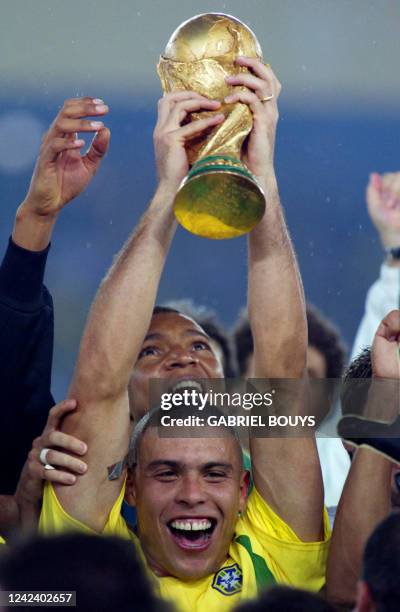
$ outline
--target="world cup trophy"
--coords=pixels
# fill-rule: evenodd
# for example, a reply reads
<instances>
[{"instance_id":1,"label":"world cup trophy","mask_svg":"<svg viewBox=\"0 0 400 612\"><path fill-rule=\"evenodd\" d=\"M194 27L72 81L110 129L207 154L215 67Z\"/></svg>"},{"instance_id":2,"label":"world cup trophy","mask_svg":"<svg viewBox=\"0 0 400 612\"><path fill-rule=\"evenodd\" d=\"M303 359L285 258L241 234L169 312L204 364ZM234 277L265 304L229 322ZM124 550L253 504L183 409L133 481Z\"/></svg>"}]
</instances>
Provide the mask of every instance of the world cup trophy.
<instances>
[{"instance_id":1,"label":"world cup trophy","mask_svg":"<svg viewBox=\"0 0 400 612\"><path fill-rule=\"evenodd\" d=\"M186 147L190 168L177 193L174 203L174 212L179 223L189 231L200 236L216 239L232 238L249 232L261 219L265 211L265 196L257 180L241 161L241 151L245 140L252 128L252 115L247 105L242 103L226 104L224 98L238 89L228 85L224 79L239 72L247 72L247 68L236 65L235 58L239 55L262 59L262 52L256 36L244 23L229 15L214 13L197 15L181 24L172 35L160 59L157 69L165 93L189 90L194 91L208 98L221 101L221 109L190 114L190 121L223 112L225 118L224 122L209 129L205 135L188 140Z\"/></svg>"}]
</instances>

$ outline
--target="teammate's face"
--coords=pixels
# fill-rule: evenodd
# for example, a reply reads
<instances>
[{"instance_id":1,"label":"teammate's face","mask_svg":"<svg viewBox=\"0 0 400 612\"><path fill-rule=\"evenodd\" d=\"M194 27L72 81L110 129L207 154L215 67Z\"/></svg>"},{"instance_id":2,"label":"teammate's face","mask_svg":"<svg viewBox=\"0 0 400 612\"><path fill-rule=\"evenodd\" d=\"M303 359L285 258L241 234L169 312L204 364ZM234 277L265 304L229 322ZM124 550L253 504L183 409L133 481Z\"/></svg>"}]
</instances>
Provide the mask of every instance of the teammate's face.
<instances>
[{"instance_id":1,"label":"teammate's face","mask_svg":"<svg viewBox=\"0 0 400 612\"><path fill-rule=\"evenodd\" d=\"M214 350L209 338L200 327L191 319L183 315L175 313L161 313L153 316L151 324L138 357L129 386L131 409L136 419L140 418L149 408L149 380L154 379L164 379L178 382L185 381L188 388L195 384L195 380L213 378L223 378L223 372L221 360Z\"/></svg>"},{"instance_id":2,"label":"teammate's face","mask_svg":"<svg viewBox=\"0 0 400 612\"><path fill-rule=\"evenodd\" d=\"M249 475L243 470L237 441L230 435L219 438L159 438L155 428L149 428L144 434L139 446L138 464L128 480L127 491L127 501L136 507L139 538L147 561L155 573L162 576L174 576L182 580L195 580L216 572L227 557L239 511L244 510Z\"/></svg>"}]
</instances>

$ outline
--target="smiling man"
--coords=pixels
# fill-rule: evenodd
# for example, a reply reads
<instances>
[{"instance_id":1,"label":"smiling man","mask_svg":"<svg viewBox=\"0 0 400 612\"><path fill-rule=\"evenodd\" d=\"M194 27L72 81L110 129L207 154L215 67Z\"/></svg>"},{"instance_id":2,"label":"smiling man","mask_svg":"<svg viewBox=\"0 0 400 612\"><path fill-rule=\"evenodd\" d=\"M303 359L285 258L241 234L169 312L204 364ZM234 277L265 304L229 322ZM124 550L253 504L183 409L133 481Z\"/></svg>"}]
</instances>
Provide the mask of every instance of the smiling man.
<instances>
[{"instance_id":1,"label":"smiling man","mask_svg":"<svg viewBox=\"0 0 400 612\"><path fill-rule=\"evenodd\" d=\"M124 459L128 448L133 414L136 419L149 410L150 379L166 379L169 391L197 388L200 380L221 378L223 365L203 331L194 321L176 312L154 308L159 281L176 225L173 214L173 199L189 167L184 142L223 121L224 115L215 115L186 124L186 116L198 110L217 110L220 105L192 92L168 93L159 103L158 120L154 135L159 184L154 199L100 287L88 318L69 395L78 400L78 411L66 417L62 429L86 442L88 471L71 487L46 485L40 527L46 533L68 529L119 535L132 539L141 550L145 560L164 597L173 600L180 610L230 609L240 598L254 596L262 586L276 581L317 590L323 586L327 548L327 528L323 518L323 484L314 438L252 438L250 444L254 487L246 505L248 476L243 469L239 444L229 430L221 429L218 437L184 438L159 436L151 424L141 420L136 431L136 460L127 471ZM280 203L273 164L279 84L271 69L255 59L238 58L237 63L250 71L230 78L229 84L245 86L224 101L247 103L253 114L253 128L243 160L262 185L268 202L264 218L249 236L249 317L255 340L255 376L259 378L301 378L305 370L307 336L302 285ZM137 510L136 533L129 529L120 512L124 496Z\"/></svg>"},{"instance_id":2,"label":"smiling man","mask_svg":"<svg viewBox=\"0 0 400 612\"><path fill-rule=\"evenodd\" d=\"M150 327L145 337L129 382L129 397L131 411L136 421L149 410L150 385L152 380L161 379L172 381L176 380L175 384L168 384L167 388L171 391L187 389L199 390L198 379L215 379L224 377L221 358L214 349L210 339L200 326L192 319L174 309L165 307L156 307L153 311Z\"/></svg>"},{"instance_id":3,"label":"smiling man","mask_svg":"<svg viewBox=\"0 0 400 612\"><path fill-rule=\"evenodd\" d=\"M183 438L178 427L170 429L165 436L159 430L161 412L157 409L145 416L137 428L132 452L134 456L132 469L126 486L126 498L137 510L141 546L154 572L161 577L171 576L178 580L189 581L212 576L226 561L239 513L245 510L249 474L244 470L240 445L233 431L223 427L217 434L204 427L199 438L199 430L185 428ZM180 418L198 412L189 407L175 409L174 414ZM216 410L207 408L205 414L216 414Z\"/></svg>"}]
</instances>

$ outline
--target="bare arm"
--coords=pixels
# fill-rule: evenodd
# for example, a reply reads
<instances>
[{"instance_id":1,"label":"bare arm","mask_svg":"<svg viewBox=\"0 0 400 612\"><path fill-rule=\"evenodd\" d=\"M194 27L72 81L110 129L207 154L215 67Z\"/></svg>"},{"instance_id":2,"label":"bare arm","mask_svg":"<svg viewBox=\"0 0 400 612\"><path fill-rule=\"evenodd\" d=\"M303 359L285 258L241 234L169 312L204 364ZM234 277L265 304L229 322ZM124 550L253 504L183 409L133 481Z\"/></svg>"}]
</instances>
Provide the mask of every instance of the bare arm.
<instances>
[{"instance_id":1,"label":"bare arm","mask_svg":"<svg viewBox=\"0 0 400 612\"><path fill-rule=\"evenodd\" d=\"M254 339L255 378L300 379L304 371L307 339L302 285L292 247L286 230L277 190L272 189L268 210L261 223L251 234L249 242L249 317ZM319 540L322 534L323 484L315 437L295 437L263 438L251 437L251 449L254 480L256 487L270 505L294 530L299 537L306 541ZM290 381L287 390L278 384L279 403L287 401L291 406L290 414L301 414L302 382L298 384Z\"/></svg>"},{"instance_id":2,"label":"bare arm","mask_svg":"<svg viewBox=\"0 0 400 612\"><path fill-rule=\"evenodd\" d=\"M356 451L347 480L344 487L335 518L335 522L329 554L327 572L327 598L335 604L344 605L352 605L356 599L357 582L361 574L362 556L367 540L378 523L386 517L390 510L390 482L392 465L388 459L367 448L361 448ZM373 492L371 489L373 482Z\"/></svg>"},{"instance_id":3,"label":"bare arm","mask_svg":"<svg viewBox=\"0 0 400 612\"><path fill-rule=\"evenodd\" d=\"M0 463L6 462L8 469L3 471L0 480L2 492L14 493L20 473L34 437L39 436L45 424L49 410L55 404L50 391L51 368L53 345L53 309L51 297L43 284L49 242L57 219L62 209L86 187L94 175L107 149L109 134L106 128L99 130L86 154L81 156L80 150L85 142L77 138L76 132L83 131L89 135L98 130L85 116L92 115L96 118L102 118L108 110L107 106L95 104L92 98L79 98L66 101L49 130L44 136L28 192L17 211L12 237L0 270L0 339L3 355L8 355L1 367L0 379L3 395L0 411L1 427L4 439L0 451ZM18 440L13 439L15 431L19 431Z\"/></svg>"},{"instance_id":4,"label":"bare arm","mask_svg":"<svg viewBox=\"0 0 400 612\"><path fill-rule=\"evenodd\" d=\"M298 378L304 374L307 339L307 331L304 310L303 288L295 256L286 225L276 183L275 176L271 174L266 182L267 204L266 212L261 222L249 235L249 274L248 301L249 317L254 340L255 377L286 378Z\"/></svg>"},{"instance_id":5,"label":"bare arm","mask_svg":"<svg viewBox=\"0 0 400 612\"><path fill-rule=\"evenodd\" d=\"M296 259L287 229L279 197L273 162L276 126L278 118L277 98L280 92L280 85L272 71L257 60L243 59L238 62L251 68L253 75L238 75L231 84L246 85L251 91L235 94L232 98L248 104L253 113L253 128L245 161L252 172L257 176L266 194L266 212L262 220L249 236L249 250L248 312L254 341L255 378L301 378L305 370L307 335L303 289ZM251 438L251 451L254 481L259 492L271 506L295 531L299 537L305 540L316 540L320 538L322 529L323 486L316 444L313 438ZM271 95L275 97L264 103L260 100Z\"/></svg>"},{"instance_id":6,"label":"bare arm","mask_svg":"<svg viewBox=\"0 0 400 612\"><path fill-rule=\"evenodd\" d=\"M58 497L65 510L80 521L98 531L103 528L110 510L120 490L123 478L109 482L107 468L123 459L128 447L130 431L130 418L127 388L131 372L149 325L156 297L159 280L175 227L175 223L171 209L173 195L166 196L158 191L137 229L128 241L102 284L92 307L81 345L77 364L69 395L78 398L79 411L64 422L63 431L72 434L85 441L89 448L87 456L88 471L72 488L56 487Z\"/></svg>"},{"instance_id":7,"label":"bare arm","mask_svg":"<svg viewBox=\"0 0 400 612\"><path fill-rule=\"evenodd\" d=\"M360 447L356 453L342 495L336 516L328 560L327 585L327 595L334 603L345 604L354 602L356 598L356 586L360 573L363 553L367 540L378 523L386 517L390 510L391 489L390 484L393 465L389 459L371 449ZM373 378L368 394L368 400L363 415L372 422L392 421L398 416L399 406L399 396L400 364L399 357L400 335L400 310L391 312L384 318L375 335L371 353L372 359ZM395 416L387 418L389 413Z\"/></svg>"},{"instance_id":8,"label":"bare arm","mask_svg":"<svg viewBox=\"0 0 400 612\"><path fill-rule=\"evenodd\" d=\"M212 125L219 124L224 117L216 116L179 127L189 112L203 108L215 109L218 105L192 92L181 92L167 96L160 101L158 121L155 132L156 155L160 182L155 195L147 211L103 282L93 304L85 330L70 393L78 402L79 412L66 420L63 429L88 443L88 471L71 490L57 486L57 494L64 508L76 518L96 530L102 529L112 506L121 488L123 476L113 482L108 480L107 467L123 459L127 451L130 426L127 386L135 363L151 320L161 274L176 226L172 206L177 189L189 167L184 146L186 138L200 133Z\"/></svg>"}]
</instances>

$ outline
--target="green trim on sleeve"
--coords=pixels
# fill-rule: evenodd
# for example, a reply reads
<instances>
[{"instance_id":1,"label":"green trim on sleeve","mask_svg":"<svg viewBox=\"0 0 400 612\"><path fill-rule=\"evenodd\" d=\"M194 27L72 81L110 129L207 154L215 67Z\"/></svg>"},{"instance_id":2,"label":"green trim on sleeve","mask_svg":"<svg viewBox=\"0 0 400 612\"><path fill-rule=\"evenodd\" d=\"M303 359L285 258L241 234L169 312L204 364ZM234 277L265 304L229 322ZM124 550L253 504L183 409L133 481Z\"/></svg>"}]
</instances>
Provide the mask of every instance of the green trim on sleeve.
<instances>
[{"instance_id":1,"label":"green trim on sleeve","mask_svg":"<svg viewBox=\"0 0 400 612\"><path fill-rule=\"evenodd\" d=\"M258 591L276 584L276 581L264 558L253 552L250 537L246 535L240 535L235 538L235 542L243 546L249 554L254 569Z\"/></svg>"}]
</instances>

